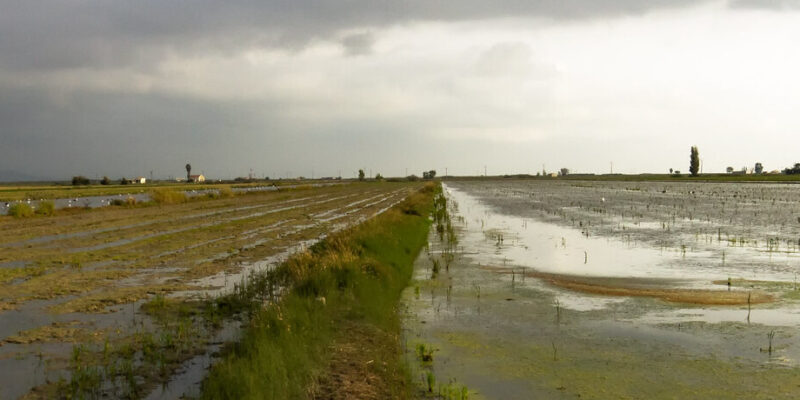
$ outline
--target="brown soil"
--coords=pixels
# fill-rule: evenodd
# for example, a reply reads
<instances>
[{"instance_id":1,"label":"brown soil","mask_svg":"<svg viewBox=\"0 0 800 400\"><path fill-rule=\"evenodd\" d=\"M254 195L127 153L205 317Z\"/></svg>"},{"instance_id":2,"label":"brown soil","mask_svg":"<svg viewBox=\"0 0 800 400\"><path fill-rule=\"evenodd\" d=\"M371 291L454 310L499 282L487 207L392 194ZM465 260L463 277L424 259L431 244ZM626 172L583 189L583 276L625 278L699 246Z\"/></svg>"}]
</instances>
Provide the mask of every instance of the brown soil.
<instances>
[{"instance_id":1,"label":"brown soil","mask_svg":"<svg viewBox=\"0 0 800 400\"><path fill-rule=\"evenodd\" d=\"M761 291L730 291L672 288L664 287L674 281L663 280L628 278L587 277L559 274L555 274L526 270L525 276L539 279L551 285L580 292L610 296L651 297L671 302L704 305L744 305L749 303L754 304L766 303L774 301L774 297ZM508 268L487 266L483 268L499 273L511 274L512 270ZM514 270L515 274L521 275L520 270Z\"/></svg>"},{"instance_id":2,"label":"brown soil","mask_svg":"<svg viewBox=\"0 0 800 400\"><path fill-rule=\"evenodd\" d=\"M361 322L345 321L342 333L331 348L331 359L329 365L317 382L311 396L316 400L373 399L391 399L406 398L406 380L398 364L399 360L400 346L398 337L389 334L372 325Z\"/></svg>"}]
</instances>

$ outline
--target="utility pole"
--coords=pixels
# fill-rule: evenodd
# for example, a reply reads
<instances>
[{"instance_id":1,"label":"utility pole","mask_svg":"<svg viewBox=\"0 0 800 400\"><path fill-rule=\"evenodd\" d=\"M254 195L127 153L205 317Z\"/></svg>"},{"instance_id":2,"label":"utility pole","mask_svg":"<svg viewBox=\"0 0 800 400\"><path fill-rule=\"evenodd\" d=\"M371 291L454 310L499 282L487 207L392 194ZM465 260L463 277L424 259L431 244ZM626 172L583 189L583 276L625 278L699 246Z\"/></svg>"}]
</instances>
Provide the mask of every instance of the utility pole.
<instances>
[{"instance_id":1,"label":"utility pole","mask_svg":"<svg viewBox=\"0 0 800 400\"><path fill-rule=\"evenodd\" d=\"M484 169L484 177L488 176L487 175L487 167L485 164Z\"/></svg>"},{"instance_id":2,"label":"utility pole","mask_svg":"<svg viewBox=\"0 0 800 400\"><path fill-rule=\"evenodd\" d=\"M448 175L447 170L448 172L448 168L446 166L445 171L445 177L449 176Z\"/></svg>"},{"instance_id":3,"label":"utility pole","mask_svg":"<svg viewBox=\"0 0 800 400\"><path fill-rule=\"evenodd\" d=\"M610 162L610 174L613 174L613 162L614 161Z\"/></svg>"}]
</instances>

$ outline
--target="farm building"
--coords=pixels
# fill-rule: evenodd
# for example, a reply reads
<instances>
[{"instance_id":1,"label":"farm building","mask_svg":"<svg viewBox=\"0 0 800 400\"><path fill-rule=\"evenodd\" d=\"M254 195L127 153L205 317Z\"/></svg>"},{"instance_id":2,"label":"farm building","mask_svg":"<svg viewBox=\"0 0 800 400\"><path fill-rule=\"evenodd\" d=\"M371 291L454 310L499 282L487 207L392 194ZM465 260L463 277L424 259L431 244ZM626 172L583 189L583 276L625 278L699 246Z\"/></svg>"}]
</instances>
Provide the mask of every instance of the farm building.
<instances>
[{"instance_id":1,"label":"farm building","mask_svg":"<svg viewBox=\"0 0 800 400\"><path fill-rule=\"evenodd\" d=\"M205 178L204 175L200 174L201 175L190 175L189 177L189 181L195 183L200 183L205 182Z\"/></svg>"},{"instance_id":2,"label":"farm building","mask_svg":"<svg viewBox=\"0 0 800 400\"><path fill-rule=\"evenodd\" d=\"M137 184L144 184L146 183L146 179L147 178L139 176L141 177L137 177L131 181L134 183Z\"/></svg>"}]
</instances>

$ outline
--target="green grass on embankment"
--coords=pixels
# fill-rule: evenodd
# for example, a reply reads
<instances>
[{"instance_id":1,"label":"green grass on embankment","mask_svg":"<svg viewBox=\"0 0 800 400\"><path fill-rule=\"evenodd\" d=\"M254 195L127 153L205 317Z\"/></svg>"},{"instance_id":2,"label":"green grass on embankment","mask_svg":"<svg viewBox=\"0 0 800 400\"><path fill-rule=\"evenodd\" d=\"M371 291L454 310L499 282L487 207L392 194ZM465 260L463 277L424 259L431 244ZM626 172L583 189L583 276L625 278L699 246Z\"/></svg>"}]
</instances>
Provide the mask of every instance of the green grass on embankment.
<instances>
[{"instance_id":1,"label":"green grass on embankment","mask_svg":"<svg viewBox=\"0 0 800 400\"><path fill-rule=\"evenodd\" d=\"M440 187L430 183L398 205L365 223L330 236L307 251L296 255L271 272L254 277L234 294L218 302L220 307L245 308L251 315L240 341L229 348L226 355L213 367L203 385L202 398L215 399L289 399L323 397L331 391L347 391L344 397L372 394L382 398L405 398L411 390L404 367L399 339L400 321L397 309L401 294L412 276L414 260L427 241L434 194ZM277 302L271 302L278 287L290 287ZM367 385L347 385L340 382L369 381Z\"/></svg>"}]
</instances>

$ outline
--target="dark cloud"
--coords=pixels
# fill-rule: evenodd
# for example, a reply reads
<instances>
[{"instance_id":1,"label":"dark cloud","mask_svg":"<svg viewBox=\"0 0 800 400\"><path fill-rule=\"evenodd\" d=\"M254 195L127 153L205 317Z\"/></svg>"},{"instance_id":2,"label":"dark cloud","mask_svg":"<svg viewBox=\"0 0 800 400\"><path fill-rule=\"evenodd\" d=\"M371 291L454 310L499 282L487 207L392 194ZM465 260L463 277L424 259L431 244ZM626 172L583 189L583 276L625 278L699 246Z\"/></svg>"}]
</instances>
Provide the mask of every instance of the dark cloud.
<instances>
[{"instance_id":1,"label":"dark cloud","mask_svg":"<svg viewBox=\"0 0 800 400\"><path fill-rule=\"evenodd\" d=\"M99 68L121 66L145 68L168 53L233 52L245 47L259 46L266 47L299 48L313 40L327 40L343 29L379 27L414 21L454 21L527 16L560 19L575 19L638 14L656 9L685 6L702 0L503 0L488 2L480 0L441 1L419 0L402 1L390 0L318 0L314 1L280 0L267 1L245 0L218 1L210 0L153 0L131 1L88 0L79 2L61 1L48 2L0 0L0 69L52 69L76 67Z\"/></svg>"},{"instance_id":2,"label":"dark cloud","mask_svg":"<svg viewBox=\"0 0 800 400\"><path fill-rule=\"evenodd\" d=\"M78 174L118 176L142 175L152 169L165 174L173 165L195 157L217 157L226 161L232 160L225 152L233 140L225 134L237 130L235 142L247 133L246 125L252 124L253 107L219 105L188 99L154 95L143 96L139 95L80 92L72 93L66 103L55 100L43 90L11 90L4 91L0 99L0 115L3 119L0 135L3 143L0 149L0 169L17 171L28 175L63 178Z\"/></svg>"},{"instance_id":3,"label":"dark cloud","mask_svg":"<svg viewBox=\"0 0 800 400\"><path fill-rule=\"evenodd\" d=\"M314 168L317 176L337 174L340 169L346 175L367 164L376 170L388 170L389 164L416 166L426 154L415 154L414 150L424 138L412 121L390 124L367 117L356 120L338 119L322 123L285 115L288 104L273 100L216 102L156 93L146 95L81 91L72 92L67 99L55 99L43 89L29 90L11 89L0 95L0 180L63 179L80 174L91 177L148 176L151 170L156 177L180 176L187 161L211 178L226 178L246 175L251 167L260 176L310 176ZM343 159L342 154L354 155Z\"/></svg>"}]
</instances>

